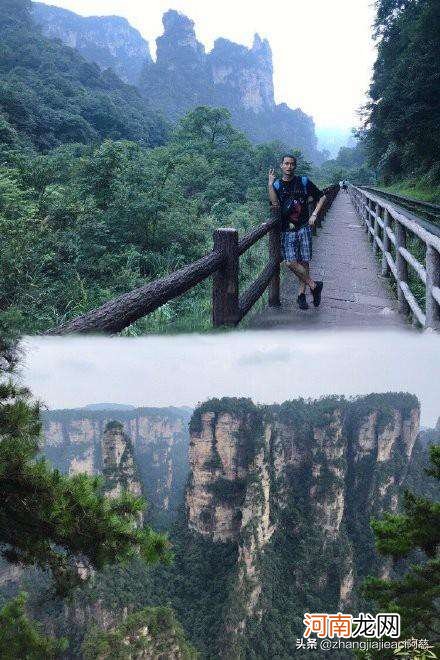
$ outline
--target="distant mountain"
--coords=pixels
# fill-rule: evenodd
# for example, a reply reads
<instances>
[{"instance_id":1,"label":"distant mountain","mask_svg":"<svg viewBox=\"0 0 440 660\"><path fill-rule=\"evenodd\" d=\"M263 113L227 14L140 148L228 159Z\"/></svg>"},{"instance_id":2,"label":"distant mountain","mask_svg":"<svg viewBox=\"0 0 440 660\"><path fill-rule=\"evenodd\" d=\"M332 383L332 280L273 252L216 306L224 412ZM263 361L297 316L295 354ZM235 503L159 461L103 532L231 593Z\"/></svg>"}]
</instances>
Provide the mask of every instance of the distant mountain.
<instances>
[{"instance_id":1,"label":"distant mountain","mask_svg":"<svg viewBox=\"0 0 440 660\"><path fill-rule=\"evenodd\" d=\"M211 52L206 53L203 45L196 38L193 21L174 10L167 11L163 17L164 32L157 40L157 60L152 62L148 44L125 20L114 17L82 17L58 8L34 3L33 15L46 36L55 37L80 51L82 55L102 68L109 66L124 79L135 84L151 106L175 122L188 111L200 105L226 107L231 113L234 125L242 130L255 142L276 140L291 148L300 148L308 159L316 163L322 162L324 155L319 151L313 119L298 108L292 109L285 104L276 104L274 98L272 53L268 41L256 34L251 49L222 38L217 39Z\"/></svg>"},{"instance_id":2,"label":"distant mountain","mask_svg":"<svg viewBox=\"0 0 440 660\"><path fill-rule=\"evenodd\" d=\"M272 53L268 41L256 34L251 49L222 38L217 39L211 52L205 53L204 47L196 38L193 21L172 9L163 15L164 32L157 40L157 61L146 64L140 78L139 87L152 106L165 112L168 117L175 119L196 105L210 105L228 108L231 113L234 124L241 129L255 142L277 140L292 148L300 148L307 157L316 162L322 158L318 150L313 120L298 108L294 110L283 104L276 105L274 98Z\"/></svg>"},{"instance_id":3,"label":"distant mountain","mask_svg":"<svg viewBox=\"0 0 440 660\"><path fill-rule=\"evenodd\" d=\"M32 6L32 16L36 23L42 27L45 35L50 38L58 38L65 44L79 51L85 58L98 64L101 69L111 68L123 81L132 84L137 84L142 69L146 63L151 62L151 56L148 44L137 30L130 25L126 19L117 16L89 17L83 17L64 9L36 2Z\"/></svg>"},{"instance_id":4,"label":"distant mountain","mask_svg":"<svg viewBox=\"0 0 440 660\"><path fill-rule=\"evenodd\" d=\"M329 158L336 158L341 147L354 146L355 142L350 129L324 128L318 128L317 131L318 145L321 150L325 150L329 152Z\"/></svg>"},{"instance_id":5,"label":"distant mountain","mask_svg":"<svg viewBox=\"0 0 440 660\"><path fill-rule=\"evenodd\" d=\"M134 410L136 406L122 404L110 403L97 403L95 404L88 404L81 409L86 410L96 410L103 411L101 410L114 411L125 411Z\"/></svg>"},{"instance_id":6,"label":"distant mountain","mask_svg":"<svg viewBox=\"0 0 440 660\"><path fill-rule=\"evenodd\" d=\"M438 418L435 428L426 428L422 429L420 434L421 440L424 445L436 444L440 444L440 418Z\"/></svg>"},{"instance_id":7,"label":"distant mountain","mask_svg":"<svg viewBox=\"0 0 440 660\"><path fill-rule=\"evenodd\" d=\"M126 84L111 70L101 71L97 65L85 59L80 53L56 40L45 38L31 18L31 3L26 0L15 0L6 4L0 15L0 115L1 133L10 141L21 139L44 151L69 142L94 143L106 138L131 140L147 146L154 146L165 141L167 133L167 124L164 119L152 110L134 87Z\"/></svg>"}]
</instances>

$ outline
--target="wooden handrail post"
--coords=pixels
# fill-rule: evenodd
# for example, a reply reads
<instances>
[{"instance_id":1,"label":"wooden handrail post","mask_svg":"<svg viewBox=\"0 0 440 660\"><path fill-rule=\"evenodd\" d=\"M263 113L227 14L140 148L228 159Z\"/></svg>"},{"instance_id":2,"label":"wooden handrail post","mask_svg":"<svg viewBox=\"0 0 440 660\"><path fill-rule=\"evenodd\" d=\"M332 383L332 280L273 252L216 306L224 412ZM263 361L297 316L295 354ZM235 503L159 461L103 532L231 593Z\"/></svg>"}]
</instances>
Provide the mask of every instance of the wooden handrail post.
<instances>
[{"instance_id":1,"label":"wooden handrail post","mask_svg":"<svg viewBox=\"0 0 440 660\"><path fill-rule=\"evenodd\" d=\"M235 325L239 319L238 300L238 287L239 265L238 242L238 230L231 228L221 228L214 231L213 237L214 243L214 252L220 252L224 257L223 264L214 274L213 279L212 302L212 318L214 327L227 326Z\"/></svg>"},{"instance_id":2,"label":"wooden handrail post","mask_svg":"<svg viewBox=\"0 0 440 660\"><path fill-rule=\"evenodd\" d=\"M325 217L327 212L328 206L328 197L327 197L320 212L319 213L316 220L316 226L319 228L323 227L322 226L322 221Z\"/></svg>"},{"instance_id":3,"label":"wooden handrail post","mask_svg":"<svg viewBox=\"0 0 440 660\"><path fill-rule=\"evenodd\" d=\"M372 214L374 206L374 205L373 201L369 199L368 202L368 237L369 241L374 243L374 238L373 234L369 231L370 228L374 228L374 222L372 222Z\"/></svg>"},{"instance_id":4,"label":"wooden handrail post","mask_svg":"<svg viewBox=\"0 0 440 660\"><path fill-rule=\"evenodd\" d=\"M430 245L427 245L426 256L426 271L427 275L426 288L426 327L431 329L440 330L440 304L434 297L432 293L433 287L440 288L440 255L434 247Z\"/></svg>"},{"instance_id":5,"label":"wooden handrail post","mask_svg":"<svg viewBox=\"0 0 440 660\"><path fill-rule=\"evenodd\" d=\"M383 277L390 277L390 268L386 257L386 253L390 252L391 242L390 238L388 234L387 229L391 227L390 215L387 209L384 209L383 214L384 229L383 232L383 243L382 264L381 273Z\"/></svg>"},{"instance_id":6,"label":"wooden handrail post","mask_svg":"<svg viewBox=\"0 0 440 660\"><path fill-rule=\"evenodd\" d=\"M379 247L377 243L376 239L379 235L379 225L377 217L378 216L380 212L380 208L378 203L374 203L373 206L375 214L374 221L373 247L373 253L376 255L378 251Z\"/></svg>"},{"instance_id":7,"label":"wooden handrail post","mask_svg":"<svg viewBox=\"0 0 440 660\"><path fill-rule=\"evenodd\" d=\"M398 279L397 285L398 289L398 311L403 314L409 314L410 310L410 307L400 286L400 282L408 283L408 266L406 261L400 252L400 248L406 248L406 229L400 222L396 220L396 264Z\"/></svg>"},{"instance_id":8,"label":"wooden handrail post","mask_svg":"<svg viewBox=\"0 0 440 660\"><path fill-rule=\"evenodd\" d=\"M277 219L277 225L269 232L269 260L278 264L277 269L269 284L269 307L280 307L280 273L281 251L281 228L280 224L281 220L280 215L280 210L272 207L271 212L271 219Z\"/></svg>"},{"instance_id":9,"label":"wooden handrail post","mask_svg":"<svg viewBox=\"0 0 440 660\"><path fill-rule=\"evenodd\" d=\"M370 200L369 198L365 196L364 202L367 204L363 205L363 206L365 225L365 229L367 233L367 237L369 235L370 217L369 213L370 205Z\"/></svg>"}]
</instances>

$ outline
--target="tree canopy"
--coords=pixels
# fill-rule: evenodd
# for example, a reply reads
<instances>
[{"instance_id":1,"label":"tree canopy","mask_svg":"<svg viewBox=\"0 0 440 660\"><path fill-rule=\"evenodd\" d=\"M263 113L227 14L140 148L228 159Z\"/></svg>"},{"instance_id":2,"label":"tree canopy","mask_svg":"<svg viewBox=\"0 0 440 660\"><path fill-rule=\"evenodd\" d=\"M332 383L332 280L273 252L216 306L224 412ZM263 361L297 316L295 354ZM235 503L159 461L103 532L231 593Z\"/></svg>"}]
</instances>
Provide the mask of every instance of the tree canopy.
<instances>
[{"instance_id":1,"label":"tree canopy","mask_svg":"<svg viewBox=\"0 0 440 660\"><path fill-rule=\"evenodd\" d=\"M9 151L7 164L0 166L0 230L4 239L0 247L1 261L0 326L31 332L40 332L100 305L107 300L166 274L198 258L212 249L212 231L219 226L233 226L243 233L267 217L267 172L270 165L278 162L283 146L276 144L254 146L231 125L227 110L201 107L188 114L176 128L165 145L148 148L131 141L106 141L96 146L64 145L43 154ZM181 299L171 302L151 319L137 325L137 333L162 323L161 319L192 319L199 311L205 323L209 323L210 293L204 284ZM267 254L258 255L259 246L242 259L242 278L260 268ZM308 172L309 165L300 158L300 172Z\"/></svg>"},{"instance_id":2,"label":"tree canopy","mask_svg":"<svg viewBox=\"0 0 440 660\"><path fill-rule=\"evenodd\" d=\"M0 611L0 657L4 660L17 660L17 658L26 658L26 660L51 660L60 656L67 648L67 641L63 638L57 639L42 633L38 624L30 620L25 608L26 596L23 592L4 606Z\"/></svg>"},{"instance_id":3,"label":"tree canopy","mask_svg":"<svg viewBox=\"0 0 440 660\"><path fill-rule=\"evenodd\" d=\"M54 469L42 458L37 458L39 434L41 429L38 404L31 402L29 392L10 383L0 383L0 497L2 504L0 515L0 552L9 561L21 566L32 565L51 571L58 592L64 593L90 574L90 569L99 569L110 563L123 561L139 556L150 562L168 559L169 553L166 538L147 527L140 529L137 524L138 514L145 506L144 499L125 493L119 498L109 499L104 496L100 478L82 474L67 476Z\"/></svg>"},{"instance_id":4,"label":"tree canopy","mask_svg":"<svg viewBox=\"0 0 440 660\"><path fill-rule=\"evenodd\" d=\"M400 578L390 579L368 578L363 589L367 597L377 602L381 610L400 613L402 618L402 639L413 637L420 639L427 638L434 647L434 653L440 649L440 616L438 605L440 594L440 502L416 495L409 491L405 491L402 514L386 514L381 520L373 520L371 524L376 537L377 548L380 553L395 559L409 557L413 562ZM428 475L440 482L440 445L433 445L430 449L431 468L426 471ZM382 651L380 657L384 657Z\"/></svg>"},{"instance_id":5,"label":"tree canopy","mask_svg":"<svg viewBox=\"0 0 440 660\"><path fill-rule=\"evenodd\" d=\"M440 30L440 6L437 0L377 0L376 33L379 39L378 52L370 88L370 102L366 109L366 123L365 144L371 165L378 169L385 182L408 176L424 175L432 183L438 184L440 180L440 166L439 157L440 141L438 129L440 121L440 41L438 37Z\"/></svg>"}]
</instances>

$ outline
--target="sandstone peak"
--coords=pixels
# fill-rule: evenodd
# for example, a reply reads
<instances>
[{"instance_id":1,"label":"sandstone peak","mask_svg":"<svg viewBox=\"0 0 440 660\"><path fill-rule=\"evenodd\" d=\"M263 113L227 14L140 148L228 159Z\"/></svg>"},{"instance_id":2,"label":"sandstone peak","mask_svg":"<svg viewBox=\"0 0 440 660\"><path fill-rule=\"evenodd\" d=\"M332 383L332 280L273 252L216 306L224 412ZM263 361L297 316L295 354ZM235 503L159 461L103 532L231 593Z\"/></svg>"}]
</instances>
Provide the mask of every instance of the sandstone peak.
<instances>
[{"instance_id":1,"label":"sandstone peak","mask_svg":"<svg viewBox=\"0 0 440 660\"><path fill-rule=\"evenodd\" d=\"M182 33L190 33L195 35L194 28L194 22L190 18L176 10L170 9L163 14L162 21L165 33L171 34Z\"/></svg>"},{"instance_id":2,"label":"sandstone peak","mask_svg":"<svg viewBox=\"0 0 440 660\"><path fill-rule=\"evenodd\" d=\"M259 54L268 57L266 58L272 60L272 53L270 45L268 39L262 39L258 33L255 33L252 47L252 51Z\"/></svg>"},{"instance_id":3,"label":"sandstone peak","mask_svg":"<svg viewBox=\"0 0 440 660\"><path fill-rule=\"evenodd\" d=\"M182 65L188 64L192 65L195 63L200 64L204 62L205 54L204 46L197 40L194 28L194 22L185 15L180 13L175 10L168 10L163 16L162 20L164 28L164 33L156 39L157 49L157 62L172 68L177 64Z\"/></svg>"}]
</instances>

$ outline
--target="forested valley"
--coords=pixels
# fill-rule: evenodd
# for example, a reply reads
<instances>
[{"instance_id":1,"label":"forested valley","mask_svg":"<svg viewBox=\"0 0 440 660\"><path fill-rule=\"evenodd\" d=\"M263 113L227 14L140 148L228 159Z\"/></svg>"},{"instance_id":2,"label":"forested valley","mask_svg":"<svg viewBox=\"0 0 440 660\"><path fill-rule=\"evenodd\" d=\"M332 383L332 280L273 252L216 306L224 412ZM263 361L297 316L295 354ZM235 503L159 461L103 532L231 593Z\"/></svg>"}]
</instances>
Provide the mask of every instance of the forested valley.
<instances>
[{"instance_id":1,"label":"forested valley","mask_svg":"<svg viewBox=\"0 0 440 660\"><path fill-rule=\"evenodd\" d=\"M88 408L45 412L42 429L38 407L25 390L10 385L0 388L0 492L6 505L0 512L0 657L15 659L25 651L35 658L115 658L146 657L207 658L286 658L294 656L296 640L302 636L304 611L400 611L404 636L426 636L427 627L437 627L438 565L438 484L440 459L438 445L440 427L419 432L419 400L409 393L382 393L348 399L334 395L317 400L296 399L272 406L260 406L245 398L209 399L191 411L174 408ZM379 651L361 658L393 658L392 652ZM319 652L307 651L307 657L324 657ZM402 558L391 566L386 557ZM396 514L396 501L404 503ZM137 429L131 438L127 428ZM162 434L167 424L172 433ZM436 634L429 641L438 645Z\"/></svg>"}]
</instances>

